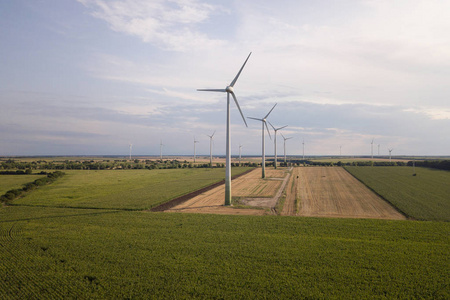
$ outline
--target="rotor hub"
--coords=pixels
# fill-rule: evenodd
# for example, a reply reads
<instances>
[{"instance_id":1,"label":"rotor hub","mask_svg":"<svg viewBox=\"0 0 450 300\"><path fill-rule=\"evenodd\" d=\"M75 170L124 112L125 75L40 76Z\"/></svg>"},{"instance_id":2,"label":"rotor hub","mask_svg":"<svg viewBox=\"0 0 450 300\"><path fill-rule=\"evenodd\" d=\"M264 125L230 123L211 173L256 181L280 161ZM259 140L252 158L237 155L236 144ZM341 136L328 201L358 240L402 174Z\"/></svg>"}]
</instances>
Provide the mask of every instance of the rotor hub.
<instances>
[{"instance_id":1,"label":"rotor hub","mask_svg":"<svg viewBox=\"0 0 450 300\"><path fill-rule=\"evenodd\" d=\"M226 88L226 92L231 93L235 92L234 91L233 87L231 86L227 86Z\"/></svg>"}]
</instances>

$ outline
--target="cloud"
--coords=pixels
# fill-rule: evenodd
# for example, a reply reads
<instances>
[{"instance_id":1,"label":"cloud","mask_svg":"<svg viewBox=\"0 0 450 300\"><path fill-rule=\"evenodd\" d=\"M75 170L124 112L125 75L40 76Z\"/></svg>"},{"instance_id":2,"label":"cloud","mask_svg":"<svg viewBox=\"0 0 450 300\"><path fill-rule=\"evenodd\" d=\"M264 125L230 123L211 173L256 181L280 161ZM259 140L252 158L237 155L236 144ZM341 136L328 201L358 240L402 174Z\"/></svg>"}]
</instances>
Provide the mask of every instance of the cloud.
<instances>
[{"instance_id":1,"label":"cloud","mask_svg":"<svg viewBox=\"0 0 450 300\"><path fill-rule=\"evenodd\" d=\"M139 0L111 1L93 0L77 0L91 10L91 14L95 17L106 21L114 31L125 33L139 38L144 42L153 43L167 50L180 51L192 50L196 48L203 49L216 47L225 43L223 40L210 38L195 27L200 24L208 20L214 12L218 10L223 11L220 6L200 2L196 0L174 0L170 1L156 0L151 1Z\"/></svg>"}]
</instances>

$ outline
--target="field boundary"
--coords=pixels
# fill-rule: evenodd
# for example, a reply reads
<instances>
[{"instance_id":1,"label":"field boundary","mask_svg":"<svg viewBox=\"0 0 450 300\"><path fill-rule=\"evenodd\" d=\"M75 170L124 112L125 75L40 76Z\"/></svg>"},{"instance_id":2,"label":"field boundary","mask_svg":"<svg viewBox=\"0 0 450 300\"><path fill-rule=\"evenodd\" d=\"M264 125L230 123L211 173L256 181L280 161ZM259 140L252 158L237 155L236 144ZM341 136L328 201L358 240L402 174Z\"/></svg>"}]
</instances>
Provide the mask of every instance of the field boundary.
<instances>
[{"instance_id":1,"label":"field boundary","mask_svg":"<svg viewBox=\"0 0 450 300\"><path fill-rule=\"evenodd\" d=\"M150 209L150 211L155 212L162 212L170 209L185 202L190 199L201 194L214 188L224 184L225 180L224 179L220 181L195 191L189 193L178 197ZM246 171L240 174L239 174L232 176L232 179L235 179L248 173L254 170L253 168L251 169Z\"/></svg>"},{"instance_id":2,"label":"field boundary","mask_svg":"<svg viewBox=\"0 0 450 300\"><path fill-rule=\"evenodd\" d=\"M405 216L406 219L412 220L416 220L415 218L406 213L400 209L395 205L387 199L384 197L371 187L366 184L365 182L354 175L349 171L348 171L346 167L344 165L343 169L353 177L360 182L370 190L373 192L378 196L385 201L390 205L398 212L404 216Z\"/></svg>"}]
</instances>

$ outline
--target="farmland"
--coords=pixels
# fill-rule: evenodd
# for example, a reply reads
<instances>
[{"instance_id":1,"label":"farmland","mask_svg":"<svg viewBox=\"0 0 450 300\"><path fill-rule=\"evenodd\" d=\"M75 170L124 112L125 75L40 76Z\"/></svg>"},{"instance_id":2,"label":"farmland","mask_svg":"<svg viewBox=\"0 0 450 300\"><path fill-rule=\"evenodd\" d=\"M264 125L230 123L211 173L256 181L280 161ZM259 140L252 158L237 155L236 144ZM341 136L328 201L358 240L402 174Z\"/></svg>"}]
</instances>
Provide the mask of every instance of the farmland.
<instances>
[{"instance_id":1,"label":"farmland","mask_svg":"<svg viewBox=\"0 0 450 300\"><path fill-rule=\"evenodd\" d=\"M224 179L224 168L206 169L147 170L102 170L98 171L74 170L66 171L66 176L49 186L44 187L20 199L15 200L13 204L22 205L91 208L116 209L147 209L176 197L209 185ZM250 168L233 168L233 175L243 172Z\"/></svg>"},{"instance_id":2,"label":"farmland","mask_svg":"<svg viewBox=\"0 0 450 300\"><path fill-rule=\"evenodd\" d=\"M450 253L448 235L450 224L445 222L419 222L354 219L307 218L266 216L228 216L201 214L176 214L60 208L22 207L13 206L0 209L0 299L64 298L254 298L423 298L448 299Z\"/></svg>"},{"instance_id":3,"label":"farmland","mask_svg":"<svg viewBox=\"0 0 450 300\"><path fill-rule=\"evenodd\" d=\"M446 171L423 168L416 168L417 176L412 176L413 172L412 167L345 167L348 171L372 189L407 215L415 219L424 220L435 220L450 221L450 172Z\"/></svg>"},{"instance_id":4,"label":"farmland","mask_svg":"<svg viewBox=\"0 0 450 300\"><path fill-rule=\"evenodd\" d=\"M2 195L8 191L8 190L21 188L23 185L27 183L43 177L42 175L0 175L0 195Z\"/></svg>"}]
</instances>

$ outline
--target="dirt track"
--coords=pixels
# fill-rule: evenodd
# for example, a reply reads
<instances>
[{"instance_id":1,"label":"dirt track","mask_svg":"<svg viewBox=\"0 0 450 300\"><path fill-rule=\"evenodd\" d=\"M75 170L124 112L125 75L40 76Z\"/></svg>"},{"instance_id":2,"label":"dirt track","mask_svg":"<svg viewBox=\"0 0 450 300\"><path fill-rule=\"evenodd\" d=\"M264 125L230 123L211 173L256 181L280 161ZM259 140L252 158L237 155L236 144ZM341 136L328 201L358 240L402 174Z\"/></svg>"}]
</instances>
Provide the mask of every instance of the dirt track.
<instances>
[{"instance_id":1,"label":"dirt track","mask_svg":"<svg viewBox=\"0 0 450 300\"><path fill-rule=\"evenodd\" d=\"M405 217L389 204L357 180L342 168L336 167L306 167L304 168L295 168L292 178L295 189L287 195L285 204L286 210L283 210L282 214L291 215L327 217L364 218L387 219L405 219ZM294 207L292 202L299 198L297 207Z\"/></svg>"},{"instance_id":2,"label":"dirt track","mask_svg":"<svg viewBox=\"0 0 450 300\"><path fill-rule=\"evenodd\" d=\"M256 206L268 208L268 210L260 209L242 209L223 206L225 196L224 189L224 185L215 188L199 195L166 211L171 212L213 213L222 214L264 215L272 213L270 209L276 204L277 199L274 200L283 182L283 178L278 176L286 176L285 172L280 170L266 170L267 179L261 179L261 169L256 169L232 181L232 193L233 197L246 197L245 204L251 206ZM253 205L256 201L260 205Z\"/></svg>"}]
</instances>

